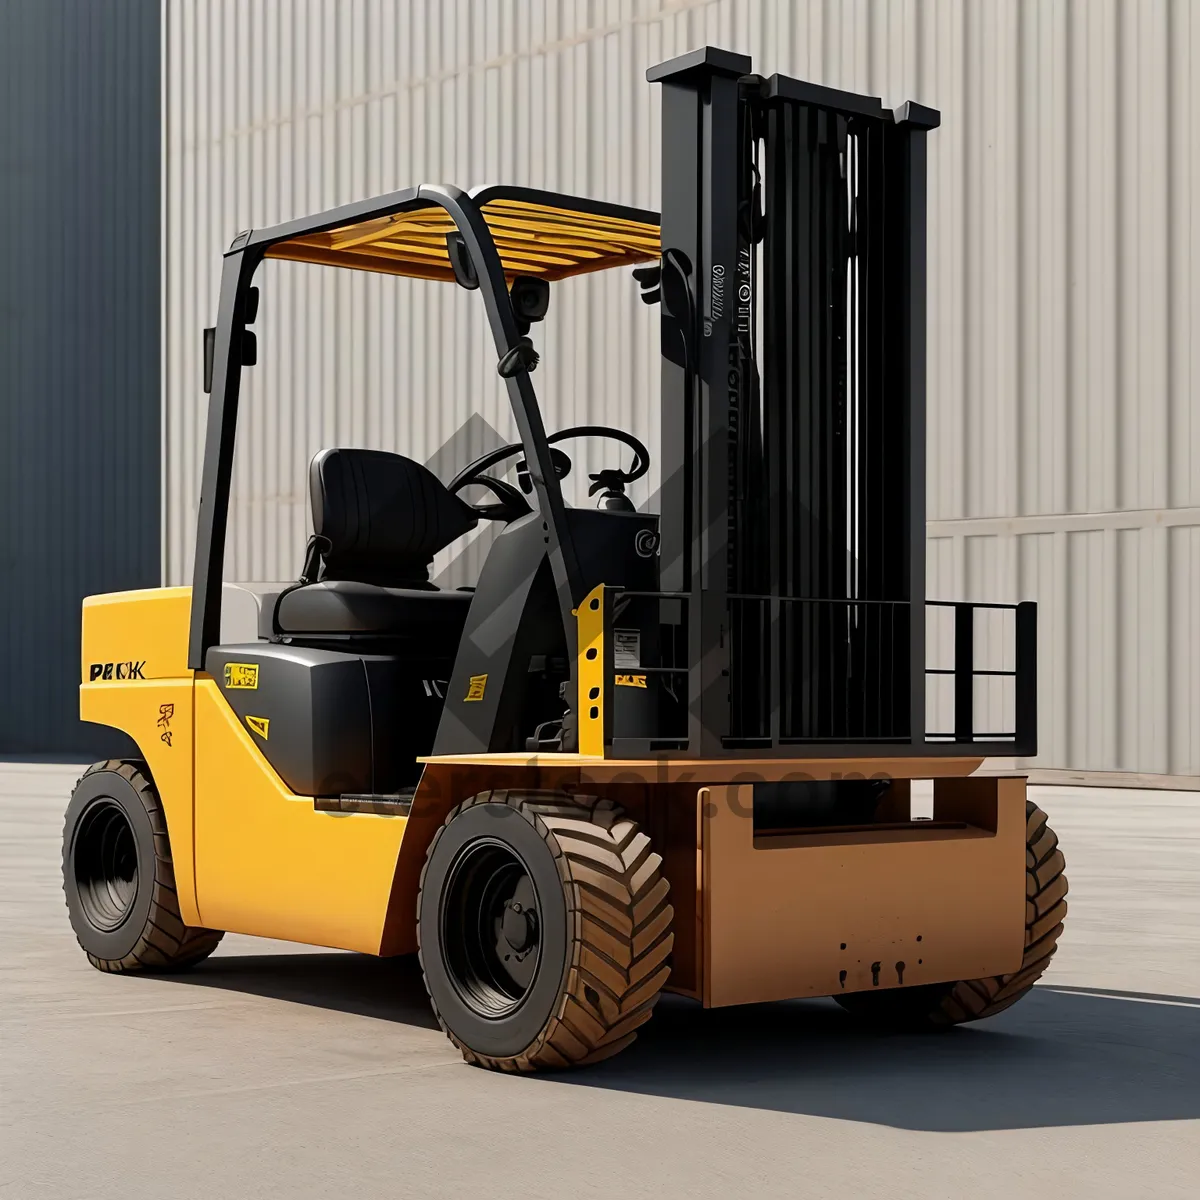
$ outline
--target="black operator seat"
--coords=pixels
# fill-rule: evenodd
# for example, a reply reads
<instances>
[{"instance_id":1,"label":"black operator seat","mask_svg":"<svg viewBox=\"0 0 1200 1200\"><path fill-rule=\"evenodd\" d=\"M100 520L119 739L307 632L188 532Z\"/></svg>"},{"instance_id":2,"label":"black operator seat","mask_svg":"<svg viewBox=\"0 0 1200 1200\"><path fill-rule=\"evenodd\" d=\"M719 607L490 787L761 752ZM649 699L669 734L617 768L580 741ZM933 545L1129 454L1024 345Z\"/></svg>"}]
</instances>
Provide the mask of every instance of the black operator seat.
<instances>
[{"instance_id":1,"label":"black operator seat","mask_svg":"<svg viewBox=\"0 0 1200 1200\"><path fill-rule=\"evenodd\" d=\"M460 635L472 597L470 592L442 591L429 581L428 571L435 554L477 525L477 516L425 467L401 455L375 450L330 448L320 451L311 462L309 476L314 533L301 584L281 593L275 605L273 635L422 636L440 631Z\"/></svg>"}]
</instances>

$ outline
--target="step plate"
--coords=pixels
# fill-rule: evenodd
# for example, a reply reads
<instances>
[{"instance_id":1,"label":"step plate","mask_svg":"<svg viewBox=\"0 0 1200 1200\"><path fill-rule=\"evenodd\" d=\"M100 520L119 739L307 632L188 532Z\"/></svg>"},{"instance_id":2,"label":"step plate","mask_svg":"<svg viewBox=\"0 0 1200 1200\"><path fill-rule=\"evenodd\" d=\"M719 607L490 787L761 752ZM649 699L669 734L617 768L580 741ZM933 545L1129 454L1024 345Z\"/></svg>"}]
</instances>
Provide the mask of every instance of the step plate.
<instances>
[{"instance_id":1,"label":"step plate","mask_svg":"<svg viewBox=\"0 0 1200 1200\"><path fill-rule=\"evenodd\" d=\"M318 797L314 799L314 807L317 811L347 813L362 813L366 814L408 817L411 811L414 792L395 794L348 794L337 797Z\"/></svg>"}]
</instances>

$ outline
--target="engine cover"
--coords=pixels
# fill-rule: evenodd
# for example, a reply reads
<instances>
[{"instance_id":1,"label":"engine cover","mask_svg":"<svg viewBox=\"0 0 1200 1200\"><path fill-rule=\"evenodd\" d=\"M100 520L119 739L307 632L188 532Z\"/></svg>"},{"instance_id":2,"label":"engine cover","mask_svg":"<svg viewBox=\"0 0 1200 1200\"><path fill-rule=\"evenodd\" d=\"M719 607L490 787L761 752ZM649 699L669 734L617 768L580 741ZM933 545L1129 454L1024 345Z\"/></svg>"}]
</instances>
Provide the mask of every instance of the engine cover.
<instances>
[{"instance_id":1,"label":"engine cover","mask_svg":"<svg viewBox=\"0 0 1200 1200\"><path fill-rule=\"evenodd\" d=\"M368 655L318 648L259 642L211 648L206 658L206 668L264 756L292 793L305 796L336 796L348 793L388 794L415 784L419 774L416 756L429 753L444 700L445 681L429 677L424 665L385 655Z\"/></svg>"}]
</instances>

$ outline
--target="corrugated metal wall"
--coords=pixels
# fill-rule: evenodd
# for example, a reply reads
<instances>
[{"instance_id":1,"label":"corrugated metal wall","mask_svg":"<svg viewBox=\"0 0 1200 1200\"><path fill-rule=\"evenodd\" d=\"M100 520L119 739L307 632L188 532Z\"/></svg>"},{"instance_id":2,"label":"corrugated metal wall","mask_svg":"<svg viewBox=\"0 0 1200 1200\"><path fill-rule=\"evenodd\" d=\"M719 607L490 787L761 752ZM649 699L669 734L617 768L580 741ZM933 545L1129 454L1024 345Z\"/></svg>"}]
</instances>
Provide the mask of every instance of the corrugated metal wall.
<instances>
[{"instance_id":1,"label":"corrugated metal wall","mask_svg":"<svg viewBox=\"0 0 1200 1200\"><path fill-rule=\"evenodd\" d=\"M160 11L154 0L0 0L0 394L0 632L4 667L0 672L0 752L107 751L121 744L105 731L78 722L80 600L84 594L157 584L161 571L159 531L160 461Z\"/></svg>"},{"instance_id":2,"label":"corrugated metal wall","mask_svg":"<svg viewBox=\"0 0 1200 1200\"><path fill-rule=\"evenodd\" d=\"M754 54L757 66L881 96L890 104L914 97L944 112L930 149L930 594L968 599L1037 599L1041 605L1042 766L1200 773L1200 640L1190 599L1200 581L1200 427L1191 350L1200 315L1200 10L1188 0L541 0L167 2L167 374L164 536L167 579L188 580L203 419L199 330L213 319L220 250L235 232L420 181L510 181L654 207L658 196L658 93L642 81L645 66L707 42ZM251 374L239 457L229 577L294 577L306 533L305 462L322 444L366 442L452 462L511 428L476 299L455 289L274 263L265 268L260 367ZM551 426L595 418L655 438L655 323L624 273L558 289L536 381Z\"/></svg>"}]
</instances>

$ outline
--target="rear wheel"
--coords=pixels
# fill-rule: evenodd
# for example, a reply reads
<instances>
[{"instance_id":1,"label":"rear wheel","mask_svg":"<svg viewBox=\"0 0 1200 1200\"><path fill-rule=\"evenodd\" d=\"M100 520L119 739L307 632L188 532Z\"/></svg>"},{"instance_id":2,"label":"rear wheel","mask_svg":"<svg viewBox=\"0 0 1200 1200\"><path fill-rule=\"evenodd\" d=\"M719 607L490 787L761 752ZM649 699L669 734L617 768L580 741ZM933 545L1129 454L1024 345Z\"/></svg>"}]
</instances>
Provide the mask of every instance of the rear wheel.
<instances>
[{"instance_id":1,"label":"rear wheel","mask_svg":"<svg viewBox=\"0 0 1200 1200\"><path fill-rule=\"evenodd\" d=\"M613 1055L633 1041L638 1027L648 1020L669 973L672 911L658 856L636 824L608 800L555 793L492 792L473 797L451 813L430 844L418 897L418 940L425 981L438 1022L468 1062L494 1069L525 1071L585 1065Z\"/></svg>"},{"instance_id":2,"label":"rear wheel","mask_svg":"<svg viewBox=\"0 0 1200 1200\"><path fill-rule=\"evenodd\" d=\"M1027 846L1025 947L1021 966L1012 974L959 982L846 994L834 998L844 1009L872 1025L898 1029L922 1029L943 1028L997 1015L1025 996L1045 970L1055 952L1067 911L1066 897L1068 890L1064 856L1044 813L1031 801L1027 802Z\"/></svg>"},{"instance_id":3,"label":"rear wheel","mask_svg":"<svg viewBox=\"0 0 1200 1200\"><path fill-rule=\"evenodd\" d=\"M158 795L146 774L133 762L112 760L91 766L77 783L68 807L64 832L63 865L64 890L72 927L92 966L107 972L182 970L210 955L224 935L219 931L186 926L180 916L165 818Z\"/></svg>"}]
</instances>

